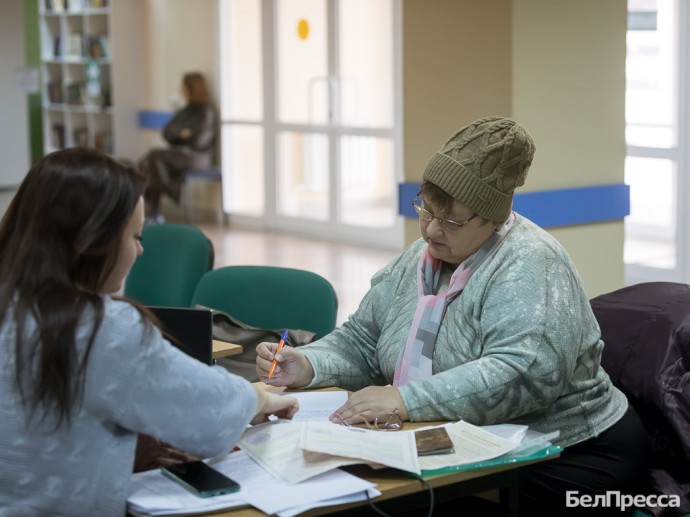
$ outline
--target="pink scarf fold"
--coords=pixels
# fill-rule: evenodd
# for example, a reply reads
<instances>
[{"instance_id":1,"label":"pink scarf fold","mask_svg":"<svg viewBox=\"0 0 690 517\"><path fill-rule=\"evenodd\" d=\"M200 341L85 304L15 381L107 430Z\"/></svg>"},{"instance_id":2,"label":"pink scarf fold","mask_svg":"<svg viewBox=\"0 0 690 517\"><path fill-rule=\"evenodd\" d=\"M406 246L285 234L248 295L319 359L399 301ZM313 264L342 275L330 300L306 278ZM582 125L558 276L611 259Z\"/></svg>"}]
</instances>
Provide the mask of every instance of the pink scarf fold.
<instances>
[{"instance_id":1,"label":"pink scarf fold","mask_svg":"<svg viewBox=\"0 0 690 517\"><path fill-rule=\"evenodd\" d=\"M432 376L432 358L441 323L448 305L461 294L472 275L486 259L496 251L512 227L515 215L511 213L507 221L495 232L486 241L474 254L460 264L452 275L446 293L438 293L443 261L432 257L427 246L418 263L417 273L418 303L407 338L406 344L399 356L394 375L393 386L400 386L412 381Z\"/></svg>"}]
</instances>

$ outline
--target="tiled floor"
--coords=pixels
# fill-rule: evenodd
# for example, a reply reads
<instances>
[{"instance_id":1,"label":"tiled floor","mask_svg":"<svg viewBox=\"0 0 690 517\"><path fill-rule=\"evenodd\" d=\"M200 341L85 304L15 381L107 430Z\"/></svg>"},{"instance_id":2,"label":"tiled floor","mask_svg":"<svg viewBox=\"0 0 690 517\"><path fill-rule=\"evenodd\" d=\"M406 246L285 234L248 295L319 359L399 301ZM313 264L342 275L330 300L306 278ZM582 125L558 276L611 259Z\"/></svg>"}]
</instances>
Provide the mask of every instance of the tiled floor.
<instances>
[{"instance_id":1,"label":"tiled floor","mask_svg":"<svg viewBox=\"0 0 690 517\"><path fill-rule=\"evenodd\" d=\"M248 264L290 267L309 270L321 275L331 282L337 292L339 304L337 323L341 324L357 307L361 299L368 289L371 276L399 253L398 251L375 249L354 245L335 243L273 233L239 230L230 226L224 228L212 223L196 223L213 242L215 251L215 267Z\"/></svg>"}]
</instances>

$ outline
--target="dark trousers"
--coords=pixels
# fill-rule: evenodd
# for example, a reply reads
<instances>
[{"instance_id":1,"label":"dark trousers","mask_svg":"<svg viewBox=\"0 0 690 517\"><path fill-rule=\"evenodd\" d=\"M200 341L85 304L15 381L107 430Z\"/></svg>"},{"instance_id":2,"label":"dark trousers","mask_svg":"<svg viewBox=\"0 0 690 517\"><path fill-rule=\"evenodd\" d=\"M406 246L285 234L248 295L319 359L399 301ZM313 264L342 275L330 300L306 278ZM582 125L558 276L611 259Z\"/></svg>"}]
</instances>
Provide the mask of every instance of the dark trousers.
<instances>
[{"instance_id":1,"label":"dark trousers","mask_svg":"<svg viewBox=\"0 0 690 517\"><path fill-rule=\"evenodd\" d=\"M615 499L611 496L611 507L566 507L566 492L576 492L575 497L600 495L615 491L628 495L649 495L650 491L646 488L647 468L649 456L646 432L635 410L630 406L621 420L598 436L564 449L560 458L525 467L521 470L520 487L520 515L530 515L537 510L558 511L552 515L559 515L564 512L569 515L627 515L615 506Z\"/></svg>"},{"instance_id":2,"label":"dark trousers","mask_svg":"<svg viewBox=\"0 0 690 517\"><path fill-rule=\"evenodd\" d=\"M176 149L153 149L142 158L139 163L139 170L148 177L149 181L145 194L145 198L147 205L147 215L158 216L161 196L166 195L176 202L180 202L181 189L184 182L185 172L192 167L193 161L191 157Z\"/></svg>"}]
</instances>

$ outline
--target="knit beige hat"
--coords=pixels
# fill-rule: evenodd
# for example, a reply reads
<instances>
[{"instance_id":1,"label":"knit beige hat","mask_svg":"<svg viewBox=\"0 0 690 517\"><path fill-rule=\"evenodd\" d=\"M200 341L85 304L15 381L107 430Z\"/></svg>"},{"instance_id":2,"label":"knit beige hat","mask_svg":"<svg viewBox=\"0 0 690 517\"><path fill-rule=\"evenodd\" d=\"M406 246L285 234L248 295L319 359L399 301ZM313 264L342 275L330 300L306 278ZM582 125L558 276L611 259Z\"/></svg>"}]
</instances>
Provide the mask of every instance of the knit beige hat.
<instances>
[{"instance_id":1,"label":"knit beige hat","mask_svg":"<svg viewBox=\"0 0 690 517\"><path fill-rule=\"evenodd\" d=\"M535 151L534 141L524 128L511 119L495 116L480 119L458 130L429 161L422 178L434 184L484 219L494 222L502 222L507 219L512 208L513 193L516 188L523 185Z\"/></svg>"}]
</instances>

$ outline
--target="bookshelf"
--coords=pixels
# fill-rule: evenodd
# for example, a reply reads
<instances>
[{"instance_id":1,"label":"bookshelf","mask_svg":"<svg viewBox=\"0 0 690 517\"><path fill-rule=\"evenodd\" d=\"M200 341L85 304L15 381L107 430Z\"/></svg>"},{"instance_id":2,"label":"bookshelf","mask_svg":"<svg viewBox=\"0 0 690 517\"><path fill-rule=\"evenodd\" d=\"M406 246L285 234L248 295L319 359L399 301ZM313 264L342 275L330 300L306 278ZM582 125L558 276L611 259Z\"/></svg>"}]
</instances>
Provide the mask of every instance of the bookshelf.
<instances>
[{"instance_id":1,"label":"bookshelf","mask_svg":"<svg viewBox=\"0 0 690 517\"><path fill-rule=\"evenodd\" d=\"M82 146L95 147L113 156L135 160L141 155L140 142L137 125L137 114L143 93L142 26L141 0L38 0L39 10L44 139L44 153L68 147Z\"/></svg>"}]
</instances>

